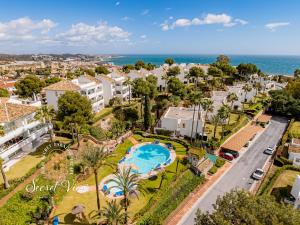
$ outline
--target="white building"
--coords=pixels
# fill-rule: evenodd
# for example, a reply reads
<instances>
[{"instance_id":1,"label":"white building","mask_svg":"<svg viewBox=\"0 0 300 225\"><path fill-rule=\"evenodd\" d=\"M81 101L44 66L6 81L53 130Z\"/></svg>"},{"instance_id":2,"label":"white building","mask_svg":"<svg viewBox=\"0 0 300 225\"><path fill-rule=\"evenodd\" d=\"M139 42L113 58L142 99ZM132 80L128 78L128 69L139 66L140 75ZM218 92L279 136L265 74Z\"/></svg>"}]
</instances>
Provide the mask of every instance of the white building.
<instances>
[{"instance_id":1,"label":"white building","mask_svg":"<svg viewBox=\"0 0 300 225\"><path fill-rule=\"evenodd\" d=\"M296 166L300 166L300 139L293 138L290 144L289 145L288 151L289 155L289 160L293 161L293 165Z\"/></svg>"},{"instance_id":2,"label":"white building","mask_svg":"<svg viewBox=\"0 0 300 225\"><path fill-rule=\"evenodd\" d=\"M300 209L300 175L297 175L291 191L291 195L295 198L295 201L293 202L295 210L296 209Z\"/></svg>"},{"instance_id":3,"label":"white building","mask_svg":"<svg viewBox=\"0 0 300 225\"><path fill-rule=\"evenodd\" d=\"M78 78L71 81L65 80L51 85L45 88L44 89L46 94L47 104L51 106L56 110L58 109L58 101L59 97L67 91L71 91L78 92L83 96L85 96L91 101L92 107L94 112L97 112L104 108L103 86L101 82L97 79L93 77L87 75L83 75L79 77Z\"/></svg>"},{"instance_id":4,"label":"white building","mask_svg":"<svg viewBox=\"0 0 300 225\"><path fill-rule=\"evenodd\" d=\"M0 136L0 156L8 167L12 165L12 162L16 160L17 156L28 153L33 151L43 143L46 132L47 133L50 126L46 125L35 119L35 113L38 108L32 106L12 103L6 98L0 98L0 125L3 132Z\"/></svg>"},{"instance_id":5,"label":"white building","mask_svg":"<svg viewBox=\"0 0 300 225\"><path fill-rule=\"evenodd\" d=\"M193 108L175 107L169 107L169 108L164 114L161 118L155 130L159 130L159 129L172 131L175 135L180 136L186 136L191 137L192 127L193 125L193 131L192 136L195 137L196 135L196 129L198 135L202 135L202 130L204 122L204 116L202 116L202 112L200 110L200 114L198 118L197 110L196 112L193 121L193 117L194 113ZM198 124L198 128L196 128L197 126L197 122Z\"/></svg>"},{"instance_id":6,"label":"white building","mask_svg":"<svg viewBox=\"0 0 300 225\"><path fill-rule=\"evenodd\" d=\"M97 75L96 78L102 82L104 91L104 100L105 104L108 104L110 99L112 99L114 97L118 97L124 101L125 101L129 99L129 86L123 83L126 81L126 77L116 72L113 72L107 75Z\"/></svg>"}]
</instances>

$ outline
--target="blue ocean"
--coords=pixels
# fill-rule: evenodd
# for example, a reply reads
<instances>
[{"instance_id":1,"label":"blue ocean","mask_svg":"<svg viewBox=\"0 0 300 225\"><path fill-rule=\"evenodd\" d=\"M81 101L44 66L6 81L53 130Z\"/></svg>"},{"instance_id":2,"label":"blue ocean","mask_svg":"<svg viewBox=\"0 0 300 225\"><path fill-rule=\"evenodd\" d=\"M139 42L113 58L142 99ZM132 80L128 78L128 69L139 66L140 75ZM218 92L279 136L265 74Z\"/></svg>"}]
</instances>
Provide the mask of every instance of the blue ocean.
<instances>
[{"instance_id":1,"label":"blue ocean","mask_svg":"<svg viewBox=\"0 0 300 225\"><path fill-rule=\"evenodd\" d=\"M232 65L236 66L241 63L252 63L257 65L259 69L268 74L275 75L292 75L296 69L300 68L300 56L267 56L243 55L229 55ZM176 63L195 63L208 64L213 63L218 55L119 55L108 60L116 65L133 64L138 60L142 60L147 63L152 63L158 65L162 64L166 58L170 57L174 59Z\"/></svg>"}]
</instances>

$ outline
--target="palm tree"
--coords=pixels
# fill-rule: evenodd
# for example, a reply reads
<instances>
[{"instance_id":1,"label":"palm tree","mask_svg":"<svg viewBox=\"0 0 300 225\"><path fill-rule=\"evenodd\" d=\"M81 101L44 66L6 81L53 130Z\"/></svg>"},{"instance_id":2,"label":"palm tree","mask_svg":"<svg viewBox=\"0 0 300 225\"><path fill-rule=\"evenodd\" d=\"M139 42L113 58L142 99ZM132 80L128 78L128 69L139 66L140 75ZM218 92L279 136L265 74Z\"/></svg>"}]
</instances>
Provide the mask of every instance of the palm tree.
<instances>
[{"instance_id":1,"label":"palm tree","mask_svg":"<svg viewBox=\"0 0 300 225\"><path fill-rule=\"evenodd\" d=\"M233 106L234 102L238 101L238 95L237 97L236 93L232 93L234 92L230 93L229 93L226 98L227 102L231 104L230 105L231 112L233 111ZM229 123L231 114L232 113L230 113L228 121L228 125Z\"/></svg>"},{"instance_id":2,"label":"palm tree","mask_svg":"<svg viewBox=\"0 0 300 225\"><path fill-rule=\"evenodd\" d=\"M222 140L224 137L224 130L226 121L229 117L230 113L230 107L228 105L224 105L218 110L218 114L222 124Z\"/></svg>"},{"instance_id":3,"label":"palm tree","mask_svg":"<svg viewBox=\"0 0 300 225\"><path fill-rule=\"evenodd\" d=\"M106 218L106 223L109 225L116 225L123 224L125 217L125 213L123 212L123 208L121 205L117 204L116 200L112 200L112 201L107 202L107 206L102 209L104 210L101 210L102 215Z\"/></svg>"},{"instance_id":4,"label":"palm tree","mask_svg":"<svg viewBox=\"0 0 300 225\"><path fill-rule=\"evenodd\" d=\"M199 92L199 93L196 97L198 106L197 115L196 129L195 134L195 142L197 138L198 126L199 121L200 117L200 113L202 98L203 97L201 92Z\"/></svg>"},{"instance_id":5,"label":"palm tree","mask_svg":"<svg viewBox=\"0 0 300 225\"><path fill-rule=\"evenodd\" d=\"M256 96L258 93L259 92L262 90L262 86L260 82L256 82L254 85L256 92Z\"/></svg>"},{"instance_id":6,"label":"palm tree","mask_svg":"<svg viewBox=\"0 0 300 225\"><path fill-rule=\"evenodd\" d=\"M245 93L244 102L248 101L247 100L247 99L246 96L247 98L247 93L251 91L252 90L252 86L250 84L246 83L242 88L243 91L244 89ZM242 104L243 106L243 111L244 109L244 103Z\"/></svg>"},{"instance_id":7,"label":"palm tree","mask_svg":"<svg viewBox=\"0 0 300 225\"><path fill-rule=\"evenodd\" d=\"M218 127L220 120L220 118L218 114L217 114L213 116L212 116L211 120L213 125L214 125L213 137L216 138L217 125Z\"/></svg>"},{"instance_id":8,"label":"palm tree","mask_svg":"<svg viewBox=\"0 0 300 225\"><path fill-rule=\"evenodd\" d=\"M139 192L143 193L144 189L142 188L141 183L139 179L139 175L136 174L131 171L131 167L127 168L123 167L122 169L115 173L115 178L108 180L117 184L109 188L111 189L114 188L119 188L123 193L124 200L125 218L125 224L127 225L128 223L128 217L129 195L135 195L137 198Z\"/></svg>"},{"instance_id":9,"label":"palm tree","mask_svg":"<svg viewBox=\"0 0 300 225\"><path fill-rule=\"evenodd\" d=\"M191 92L188 97L189 100L193 106L193 118L192 122L191 137L191 142L192 144L193 137L194 125L194 121L196 110L196 105L198 104L199 100L199 98L201 94L200 92Z\"/></svg>"},{"instance_id":10,"label":"palm tree","mask_svg":"<svg viewBox=\"0 0 300 225\"><path fill-rule=\"evenodd\" d=\"M159 189L160 189L162 185L164 179L165 181L166 177L166 173L164 170L161 175L161 178L160 182L158 190Z\"/></svg>"},{"instance_id":11,"label":"palm tree","mask_svg":"<svg viewBox=\"0 0 300 225\"><path fill-rule=\"evenodd\" d=\"M201 103L203 109L205 113L204 121L202 131L202 136L205 132L206 124L206 122L208 119L208 112L213 112L214 107L213 105L214 101L208 98L204 98L202 102Z\"/></svg>"},{"instance_id":12,"label":"palm tree","mask_svg":"<svg viewBox=\"0 0 300 225\"><path fill-rule=\"evenodd\" d=\"M113 165L106 160L112 155L103 147L96 147L88 144L87 149L85 149L82 153L81 157L83 164L84 164L89 168L91 168L94 174L95 178L96 193L97 201L97 208L100 213L100 204L99 191L98 176L98 172L99 168L106 166L110 166Z\"/></svg>"},{"instance_id":13,"label":"palm tree","mask_svg":"<svg viewBox=\"0 0 300 225\"><path fill-rule=\"evenodd\" d=\"M10 187L10 186L5 173L3 168L3 164L4 160L0 157L0 168L4 183L4 188L7 189Z\"/></svg>"},{"instance_id":14,"label":"palm tree","mask_svg":"<svg viewBox=\"0 0 300 225\"><path fill-rule=\"evenodd\" d=\"M131 101L131 90L132 80L128 77L124 83L125 85L129 87L129 104Z\"/></svg>"},{"instance_id":15,"label":"palm tree","mask_svg":"<svg viewBox=\"0 0 300 225\"><path fill-rule=\"evenodd\" d=\"M163 74L165 75L162 75L161 79L164 80L165 80L165 92L167 92L167 83L169 79L169 76L167 74Z\"/></svg>"},{"instance_id":16,"label":"palm tree","mask_svg":"<svg viewBox=\"0 0 300 225\"><path fill-rule=\"evenodd\" d=\"M36 118L40 120L41 120L42 123L47 125L48 130L50 137L50 141L52 145L53 143L53 136L52 121L55 116L55 112L53 108L51 108L46 105L47 106L42 106L36 114Z\"/></svg>"}]
</instances>

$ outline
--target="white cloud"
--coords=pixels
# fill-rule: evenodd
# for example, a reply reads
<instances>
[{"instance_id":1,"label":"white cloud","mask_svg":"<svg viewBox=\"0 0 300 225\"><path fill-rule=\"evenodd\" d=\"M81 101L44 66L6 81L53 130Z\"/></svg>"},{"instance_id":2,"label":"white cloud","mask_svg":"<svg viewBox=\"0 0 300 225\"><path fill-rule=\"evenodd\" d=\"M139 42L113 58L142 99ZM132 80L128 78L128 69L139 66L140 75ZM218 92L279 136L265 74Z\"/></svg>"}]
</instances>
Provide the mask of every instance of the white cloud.
<instances>
[{"instance_id":1,"label":"white cloud","mask_svg":"<svg viewBox=\"0 0 300 225\"><path fill-rule=\"evenodd\" d=\"M202 18L198 18L196 17L192 19L182 18L178 19L174 22L170 24L166 21L162 24L160 25L162 30L165 31L172 29L174 29L177 27L185 27L195 25L193 26L202 25L206 25L219 24L224 26L225 27L231 27L240 24L240 25L244 25L248 24L248 22L244 20L240 19L235 19L228 15L224 13L220 14L213 14L209 13Z\"/></svg>"},{"instance_id":2,"label":"white cloud","mask_svg":"<svg viewBox=\"0 0 300 225\"><path fill-rule=\"evenodd\" d=\"M140 36L140 38L145 39L148 37L144 34Z\"/></svg>"},{"instance_id":3,"label":"white cloud","mask_svg":"<svg viewBox=\"0 0 300 225\"><path fill-rule=\"evenodd\" d=\"M70 45L75 45L104 44L109 42L124 41L128 42L129 40L130 33L117 26L109 26L106 22L102 22L95 25L90 25L83 23L79 23L75 24L67 31L56 36L56 39L66 43Z\"/></svg>"},{"instance_id":4,"label":"white cloud","mask_svg":"<svg viewBox=\"0 0 300 225\"><path fill-rule=\"evenodd\" d=\"M140 15L144 15L142 16L148 15L150 11L148 10L150 9L146 9L140 13L142 14Z\"/></svg>"},{"instance_id":5,"label":"white cloud","mask_svg":"<svg viewBox=\"0 0 300 225\"><path fill-rule=\"evenodd\" d=\"M126 16L125 16L121 18L121 20L126 21L133 20L133 18Z\"/></svg>"},{"instance_id":6,"label":"white cloud","mask_svg":"<svg viewBox=\"0 0 300 225\"><path fill-rule=\"evenodd\" d=\"M27 17L17 19L6 22L0 22L0 40L3 41L22 40L26 40L39 39L43 36L47 34L47 33L58 24L54 23L51 19L45 19L38 21L34 21Z\"/></svg>"},{"instance_id":7,"label":"white cloud","mask_svg":"<svg viewBox=\"0 0 300 225\"><path fill-rule=\"evenodd\" d=\"M171 20L175 17L171 16L170 15L169 20Z\"/></svg>"},{"instance_id":8,"label":"white cloud","mask_svg":"<svg viewBox=\"0 0 300 225\"><path fill-rule=\"evenodd\" d=\"M115 4L115 6L119 6L120 4L120 2L118 0Z\"/></svg>"},{"instance_id":9,"label":"white cloud","mask_svg":"<svg viewBox=\"0 0 300 225\"><path fill-rule=\"evenodd\" d=\"M291 24L288 22L277 22L273 23L269 23L264 26L271 31L276 31L278 28L288 26Z\"/></svg>"}]
</instances>

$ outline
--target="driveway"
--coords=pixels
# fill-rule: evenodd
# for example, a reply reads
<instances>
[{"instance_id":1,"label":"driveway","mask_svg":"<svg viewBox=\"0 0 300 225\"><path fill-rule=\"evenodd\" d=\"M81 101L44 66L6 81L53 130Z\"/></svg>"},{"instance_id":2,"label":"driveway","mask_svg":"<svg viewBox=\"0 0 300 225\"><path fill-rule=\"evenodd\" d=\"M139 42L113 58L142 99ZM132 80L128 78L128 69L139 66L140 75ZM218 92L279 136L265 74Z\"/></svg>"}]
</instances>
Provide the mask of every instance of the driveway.
<instances>
[{"instance_id":1,"label":"driveway","mask_svg":"<svg viewBox=\"0 0 300 225\"><path fill-rule=\"evenodd\" d=\"M262 168L266 162L270 157L262 152L269 146L275 146L281 138L287 124L287 120L277 117L273 117L269 125L266 129L250 146L247 151L241 154L241 155L231 168L199 199L189 212L184 216L178 224L187 225L193 225L195 216L197 209L204 211L210 211L214 208L212 206L215 202L218 196L223 196L225 193L230 191L235 188L249 190L253 184L254 180L250 178L253 171L257 168Z\"/></svg>"}]
</instances>

